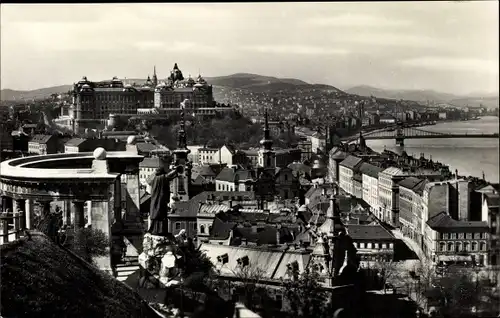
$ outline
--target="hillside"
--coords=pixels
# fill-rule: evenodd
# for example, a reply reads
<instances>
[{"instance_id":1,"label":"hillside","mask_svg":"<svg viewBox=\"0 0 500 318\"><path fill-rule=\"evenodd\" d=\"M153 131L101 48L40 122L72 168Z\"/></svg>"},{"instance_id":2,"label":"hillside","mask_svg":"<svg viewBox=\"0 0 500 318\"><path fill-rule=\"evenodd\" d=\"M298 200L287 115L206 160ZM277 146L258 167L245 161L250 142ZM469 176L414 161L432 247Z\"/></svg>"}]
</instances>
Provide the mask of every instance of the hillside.
<instances>
[{"instance_id":1,"label":"hillside","mask_svg":"<svg viewBox=\"0 0 500 318\"><path fill-rule=\"evenodd\" d=\"M38 89L26 91L13 90L9 89L2 89L0 92L0 100L22 100L41 99L45 98L50 97L51 94L59 94L66 93L72 89L72 85L62 85L60 86L56 86Z\"/></svg>"},{"instance_id":2,"label":"hillside","mask_svg":"<svg viewBox=\"0 0 500 318\"><path fill-rule=\"evenodd\" d=\"M224 87L236 89L242 89L254 92L274 92L300 88L301 89L313 89L339 91L340 90L332 86L321 84L310 84L297 79L281 78L244 73L238 73L233 75L214 77L207 77L206 80L215 87ZM68 92L73 87L70 85L63 85L28 91L20 91L8 89L1 90L1 96L0 100L24 100L39 99L48 97L54 93L59 94ZM146 79L125 79L125 83L143 83Z\"/></svg>"},{"instance_id":3,"label":"hillside","mask_svg":"<svg viewBox=\"0 0 500 318\"><path fill-rule=\"evenodd\" d=\"M389 90L363 85L361 86L357 86L346 90L347 93L365 96L374 96L379 98L398 99L411 100L424 103L428 101L432 101L440 103L445 103L458 106L478 106L482 104L487 107L498 107L498 97L491 94L485 94L484 97L474 96L459 96L452 94L444 93L431 90Z\"/></svg>"},{"instance_id":4,"label":"hillside","mask_svg":"<svg viewBox=\"0 0 500 318\"><path fill-rule=\"evenodd\" d=\"M159 317L136 292L114 278L82 260L61 247L51 242L45 235L34 233L31 239L22 239L1 246L1 309L0 316L7 317L133 317L155 318Z\"/></svg>"}]
</instances>

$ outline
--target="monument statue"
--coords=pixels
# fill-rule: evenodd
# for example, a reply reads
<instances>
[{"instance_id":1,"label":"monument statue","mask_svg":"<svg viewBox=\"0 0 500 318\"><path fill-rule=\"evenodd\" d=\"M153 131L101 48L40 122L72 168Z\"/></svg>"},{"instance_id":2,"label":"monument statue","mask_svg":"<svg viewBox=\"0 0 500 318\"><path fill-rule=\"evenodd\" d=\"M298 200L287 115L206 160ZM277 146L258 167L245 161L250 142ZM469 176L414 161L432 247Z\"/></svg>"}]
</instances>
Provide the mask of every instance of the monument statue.
<instances>
[{"instance_id":1,"label":"monument statue","mask_svg":"<svg viewBox=\"0 0 500 318\"><path fill-rule=\"evenodd\" d=\"M168 225L167 216L169 208L170 196L170 181L174 179L177 175L177 168L167 173L164 168L158 168L151 185L151 194L150 217L151 222L148 231L150 234L160 236L167 236L168 232Z\"/></svg>"}]
</instances>

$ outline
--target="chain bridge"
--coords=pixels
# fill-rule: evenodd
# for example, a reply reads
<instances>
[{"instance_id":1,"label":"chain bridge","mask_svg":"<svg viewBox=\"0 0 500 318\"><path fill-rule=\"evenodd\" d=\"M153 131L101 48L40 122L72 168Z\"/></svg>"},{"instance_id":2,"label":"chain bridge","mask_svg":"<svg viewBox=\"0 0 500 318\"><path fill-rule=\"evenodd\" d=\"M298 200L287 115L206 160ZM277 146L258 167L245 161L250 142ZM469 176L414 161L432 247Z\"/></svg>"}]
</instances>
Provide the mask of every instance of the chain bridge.
<instances>
[{"instance_id":1,"label":"chain bridge","mask_svg":"<svg viewBox=\"0 0 500 318\"><path fill-rule=\"evenodd\" d=\"M395 139L397 144L403 146L405 139L418 139L451 138L499 138L499 133L493 133L488 134L480 133L464 133L460 134L454 133L445 133L425 130L411 127L396 126L398 127L390 127L378 130L366 132L361 132L365 140L390 139ZM354 136L348 139L348 143L359 139L359 134L358 136Z\"/></svg>"}]
</instances>

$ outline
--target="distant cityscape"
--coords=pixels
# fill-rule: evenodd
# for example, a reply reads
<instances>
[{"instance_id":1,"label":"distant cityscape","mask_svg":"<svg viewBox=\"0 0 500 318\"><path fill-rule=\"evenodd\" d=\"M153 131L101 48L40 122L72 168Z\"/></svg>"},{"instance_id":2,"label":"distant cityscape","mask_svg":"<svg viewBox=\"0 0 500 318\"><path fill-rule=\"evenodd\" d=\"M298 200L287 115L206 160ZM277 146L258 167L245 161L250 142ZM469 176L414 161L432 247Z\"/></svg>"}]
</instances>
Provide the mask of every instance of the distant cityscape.
<instances>
[{"instance_id":1,"label":"distant cityscape","mask_svg":"<svg viewBox=\"0 0 500 318\"><path fill-rule=\"evenodd\" d=\"M164 81L155 71L142 83L131 84L115 77L108 81L93 82L84 76L67 94L55 94L39 100L2 102L0 123L1 129L2 263L11 264L38 244L49 250L55 244L68 251L70 260L107 272L113 284L125 284L137 291L137 304L147 301L148 317L194 316L197 309L212 317L346 317L400 317L447 316L465 317L463 313L479 312L486 316L498 315L498 289L500 285L500 242L499 185L480 178L463 175L421 153L417 156L389 151L375 152L365 142L370 139L392 139L403 148L406 138L498 138L498 133L457 135L431 132L424 127L443 122L476 120L485 116L498 116L498 107L458 107L350 94L328 86L278 89L271 92L239 94L235 88L220 87L217 99L212 85L200 75L186 78L176 62ZM90 235L88 241L102 242L103 250L97 254L89 247L80 247L82 235ZM229 314L212 315L210 301ZM454 288L467 289L468 297L458 295ZM129 310L142 310L142 305L122 305ZM4 317L15 316L15 310L9 307ZM163 300L151 296L151 292L166 295ZM450 285L449 279L460 281L462 285ZM5 272L15 271L12 264Z\"/></svg>"}]
</instances>

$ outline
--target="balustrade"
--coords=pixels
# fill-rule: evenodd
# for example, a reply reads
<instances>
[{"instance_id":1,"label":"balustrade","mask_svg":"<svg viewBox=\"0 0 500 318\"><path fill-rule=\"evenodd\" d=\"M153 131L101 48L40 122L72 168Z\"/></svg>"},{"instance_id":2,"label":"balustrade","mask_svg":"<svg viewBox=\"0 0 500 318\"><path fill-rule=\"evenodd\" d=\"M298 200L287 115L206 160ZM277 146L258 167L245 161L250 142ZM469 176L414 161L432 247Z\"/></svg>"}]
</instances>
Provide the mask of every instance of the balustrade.
<instances>
[{"instance_id":1,"label":"balustrade","mask_svg":"<svg viewBox=\"0 0 500 318\"><path fill-rule=\"evenodd\" d=\"M0 215L0 224L1 244L5 244L5 243L19 239L21 233L25 228L23 224L23 220L25 219L24 212L20 211L21 212L2 212Z\"/></svg>"}]
</instances>

